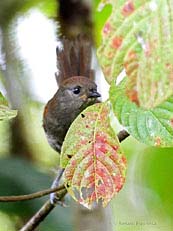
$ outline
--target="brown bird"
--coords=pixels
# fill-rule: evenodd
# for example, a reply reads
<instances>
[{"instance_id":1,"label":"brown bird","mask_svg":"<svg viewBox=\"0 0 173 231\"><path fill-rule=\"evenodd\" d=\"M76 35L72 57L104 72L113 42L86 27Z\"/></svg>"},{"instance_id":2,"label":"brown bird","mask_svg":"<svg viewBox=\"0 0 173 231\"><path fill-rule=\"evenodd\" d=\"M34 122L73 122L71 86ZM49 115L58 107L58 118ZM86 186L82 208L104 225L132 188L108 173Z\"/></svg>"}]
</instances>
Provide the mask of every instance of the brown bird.
<instances>
[{"instance_id":1,"label":"brown bird","mask_svg":"<svg viewBox=\"0 0 173 231\"><path fill-rule=\"evenodd\" d=\"M47 139L51 147L60 153L63 142L66 134L71 124L78 115L88 106L98 102L97 98L101 96L97 91L97 85L93 82L94 76L94 72L91 68L91 60L92 48L90 40L84 36L79 36L74 40L62 39L62 48L58 47L56 51L57 55L57 63L58 73L55 74L56 78L59 88L53 98L49 100L45 107L43 115L43 127L47 137ZM52 185L52 188L58 186L60 180L63 173L64 169L60 169L55 180ZM52 193L50 196L50 200L52 204L57 203L56 197L56 193Z\"/></svg>"},{"instance_id":2,"label":"brown bird","mask_svg":"<svg viewBox=\"0 0 173 231\"><path fill-rule=\"evenodd\" d=\"M91 68L91 56L92 48L90 40L85 36L78 36L75 40L71 40L65 39L62 40L62 48L58 47L56 51L57 55L57 63L58 73L55 74L56 78L59 88L55 95L50 99L45 107L43 117L43 127L45 131L50 146L58 152L61 152L61 147L68 129L75 118L87 107L97 102L97 98L101 96L97 91L97 87L93 80L94 74L93 70Z\"/></svg>"}]
</instances>

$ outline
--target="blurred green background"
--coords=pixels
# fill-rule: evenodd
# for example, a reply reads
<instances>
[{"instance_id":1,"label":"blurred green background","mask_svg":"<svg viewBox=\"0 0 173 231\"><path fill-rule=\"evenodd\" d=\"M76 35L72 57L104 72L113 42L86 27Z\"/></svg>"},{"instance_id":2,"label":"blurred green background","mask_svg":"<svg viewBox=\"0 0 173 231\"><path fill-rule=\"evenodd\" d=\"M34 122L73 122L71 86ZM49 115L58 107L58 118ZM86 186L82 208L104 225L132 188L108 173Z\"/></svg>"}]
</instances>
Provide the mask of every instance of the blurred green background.
<instances>
[{"instance_id":1,"label":"blurred green background","mask_svg":"<svg viewBox=\"0 0 173 231\"><path fill-rule=\"evenodd\" d=\"M101 29L111 10L110 6L105 7L102 11L97 11L99 0L89 1L78 1L84 7L85 17L78 12L72 15L73 11L71 9L71 15L65 18L62 5L69 1L43 0L0 0L0 90L7 98L12 108L18 109L18 115L15 119L8 121L0 121L0 195L15 195L31 193L50 187L58 165L59 159L58 155L49 146L46 140L42 127L42 114L45 103L55 92L57 87L54 77L56 66L55 48L59 35L73 36L79 32L90 33L97 47L101 41ZM138 142L131 137L123 142L122 146L127 157L128 165L126 185L111 203L111 213L106 217L112 225L112 231L153 231L157 230L166 231L173 231L173 148L158 148L148 147ZM37 211L47 198L42 198L26 202L6 203L0 203L0 231L16 231ZM58 206L46 219L41 225L38 230L45 231L53 230L60 231L65 231L76 230L75 225L73 207L62 208ZM98 82L100 89L105 89L105 84L103 77ZM101 74L97 64L95 65L98 80ZM107 92L101 92L106 98ZM92 230L97 230L94 226Z\"/></svg>"}]
</instances>

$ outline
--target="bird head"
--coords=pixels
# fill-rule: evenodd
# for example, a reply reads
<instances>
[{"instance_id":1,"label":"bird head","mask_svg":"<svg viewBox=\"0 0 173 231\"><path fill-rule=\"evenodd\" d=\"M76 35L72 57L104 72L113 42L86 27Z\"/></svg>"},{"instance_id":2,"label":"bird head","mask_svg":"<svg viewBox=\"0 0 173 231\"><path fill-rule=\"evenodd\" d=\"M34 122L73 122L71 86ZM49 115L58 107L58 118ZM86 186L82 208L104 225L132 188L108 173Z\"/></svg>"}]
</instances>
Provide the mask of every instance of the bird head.
<instances>
[{"instance_id":1,"label":"bird head","mask_svg":"<svg viewBox=\"0 0 173 231\"><path fill-rule=\"evenodd\" d=\"M101 97L97 90L97 86L93 81L88 78L81 76L75 76L65 80L61 85L57 93L58 93L58 98L62 99L61 100L61 103L66 103L66 105L70 105L67 107L71 107L75 110L80 109L81 111L87 107L88 106L93 104L97 102L97 98Z\"/></svg>"}]
</instances>

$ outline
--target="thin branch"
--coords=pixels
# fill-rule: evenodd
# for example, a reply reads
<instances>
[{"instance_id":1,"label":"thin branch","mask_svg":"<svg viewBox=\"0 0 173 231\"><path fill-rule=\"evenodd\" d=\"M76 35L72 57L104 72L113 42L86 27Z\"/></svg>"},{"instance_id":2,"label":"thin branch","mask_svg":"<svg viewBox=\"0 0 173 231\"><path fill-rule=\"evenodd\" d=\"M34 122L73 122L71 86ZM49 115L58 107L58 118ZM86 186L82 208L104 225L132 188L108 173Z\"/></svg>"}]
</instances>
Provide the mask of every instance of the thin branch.
<instances>
[{"instance_id":1,"label":"thin branch","mask_svg":"<svg viewBox=\"0 0 173 231\"><path fill-rule=\"evenodd\" d=\"M34 216L19 230L22 231L33 231L44 219L54 208L55 206L56 208L56 204L52 204L49 199ZM59 201L61 201L64 196L65 196L67 192L66 189L62 189L62 190L56 193L56 195Z\"/></svg>"},{"instance_id":2,"label":"thin branch","mask_svg":"<svg viewBox=\"0 0 173 231\"><path fill-rule=\"evenodd\" d=\"M38 192L26 195L12 196L0 196L0 202L13 202L20 201L29 200L37 198L42 197L51 193L60 191L66 188L64 187L66 186L62 185L54 188L48 189L47 189L40 191L38 191Z\"/></svg>"}]
</instances>

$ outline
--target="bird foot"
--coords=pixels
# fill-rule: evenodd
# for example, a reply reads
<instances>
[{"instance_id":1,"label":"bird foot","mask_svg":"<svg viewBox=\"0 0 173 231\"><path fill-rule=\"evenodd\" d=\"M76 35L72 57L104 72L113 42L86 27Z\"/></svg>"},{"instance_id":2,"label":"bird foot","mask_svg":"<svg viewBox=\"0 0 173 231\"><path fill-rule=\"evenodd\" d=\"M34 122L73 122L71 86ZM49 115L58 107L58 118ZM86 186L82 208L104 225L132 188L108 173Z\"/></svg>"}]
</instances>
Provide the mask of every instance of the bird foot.
<instances>
[{"instance_id":1,"label":"bird foot","mask_svg":"<svg viewBox=\"0 0 173 231\"><path fill-rule=\"evenodd\" d=\"M50 195L50 200L51 204L55 205L58 204L64 207L65 203L61 200L59 199L56 193L56 192L52 193ZM64 171L64 169L60 169L59 168L58 173L55 179L56 180L54 180L52 185L51 188L55 188L59 186L60 181Z\"/></svg>"},{"instance_id":2,"label":"bird foot","mask_svg":"<svg viewBox=\"0 0 173 231\"><path fill-rule=\"evenodd\" d=\"M66 207L68 207L68 205L66 204L64 199L59 200L61 199L55 194L57 193L51 193L50 196L50 200L51 204L55 205L59 205L65 208Z\"/></svg>"}]
</instances>

